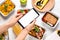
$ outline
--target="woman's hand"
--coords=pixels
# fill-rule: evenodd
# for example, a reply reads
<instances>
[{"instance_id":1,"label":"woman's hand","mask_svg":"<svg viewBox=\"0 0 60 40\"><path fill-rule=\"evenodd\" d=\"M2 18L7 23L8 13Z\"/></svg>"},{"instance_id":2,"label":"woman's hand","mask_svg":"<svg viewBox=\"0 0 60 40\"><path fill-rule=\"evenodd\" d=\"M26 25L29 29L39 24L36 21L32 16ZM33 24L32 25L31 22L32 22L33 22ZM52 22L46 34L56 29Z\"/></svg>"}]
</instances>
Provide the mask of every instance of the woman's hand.
<instances>
[{"instance_id":1,"label":"woman's hand","mask_svg":"<svg viewBox=\"0 0 60 40\"><path fill-rule=\"evenodd\" d=\"M24 15L20 14L16 14L15 16L11 17L8 23L6 23L10 25L8 26L13 26L16 22L17 24L17 21Z\"/></svg>"},{"instance_id":2,"label":"woman's hand","mask_svg":"<svg viewBox=\"0 0 60 40\"><path fill-rule=\"evenodd\" d=\"M9 28L13 26L23 15L22 14L18 14L10 18L10 20L6 23L0 26L0 34L1 34Z\"/></svg>"},{"instance_id":3,"label":"woman's hand","mask_svg":"<svg viewBox=\"0 0 60 40\"><path fill-rule=\"evenodd\" d=\"M30 31L31 31L35 24L35 21L37 20L35 20L30 24L24 29L23 29L16 39L17 40L24 40L27 35L29 32Z\"/></svg>"},{"instance_id":4,"label":"woman's hand","mask_svg":"<svg viewBox=\"0 0 60 40\"><path fill-rule=\"evenodd\" d=\"M34 27L36 20L33 21L33 22L28 25L25 29L27 29L28 31L32 31L30 30Z\"/></svg>"}]
</instances>

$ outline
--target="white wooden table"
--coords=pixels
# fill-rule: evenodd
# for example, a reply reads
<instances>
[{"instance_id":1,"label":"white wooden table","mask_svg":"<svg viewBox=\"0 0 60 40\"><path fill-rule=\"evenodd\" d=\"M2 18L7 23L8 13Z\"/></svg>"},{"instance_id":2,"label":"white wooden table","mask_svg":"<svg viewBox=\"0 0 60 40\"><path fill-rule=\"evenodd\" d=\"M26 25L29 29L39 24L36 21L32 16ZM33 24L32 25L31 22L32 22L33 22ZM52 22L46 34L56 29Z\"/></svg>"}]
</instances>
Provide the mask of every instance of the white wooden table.
<instances>
[{"instance_id":1,"label":"white wooden table","mask_svg":"<svg viewBox=\"0 0 60 40\"><path fill-rule=\"evenodd\" d=\"M51 32L52 33L56 30L60 29L60 23L58 24L54 31L53 31L49 29L43 25L42 24L42 20L41 19L44 14L45 13L40 13L40 15L37 19L36 24L38 24L40 26L45 28L46 29L46 33L45 38L49 36L50 34L51 36ZM15 11L13 13L15 14L18 9L27 9L25 8L29 9L34 8L32 6L32 2L31 1L33 0L28 0L27 5L27 6L23 8L23 7L20 6L20 0L12 0L13 2L16 6ZM60 17L60 0L55 0L55 5L53 9L51 10L52 12ZM11 14L11 15L7 17L6 19L2 16L0 14L0 25L6 23L9 19L9 17L10 17L14 14ZM14 40L16 38L12 30L12 28L11 28L7 31L9 31L9 40ZM26 40L36 40L36 39L29 36L29 34L26 38Z\"/></svg>"}]
</instances>

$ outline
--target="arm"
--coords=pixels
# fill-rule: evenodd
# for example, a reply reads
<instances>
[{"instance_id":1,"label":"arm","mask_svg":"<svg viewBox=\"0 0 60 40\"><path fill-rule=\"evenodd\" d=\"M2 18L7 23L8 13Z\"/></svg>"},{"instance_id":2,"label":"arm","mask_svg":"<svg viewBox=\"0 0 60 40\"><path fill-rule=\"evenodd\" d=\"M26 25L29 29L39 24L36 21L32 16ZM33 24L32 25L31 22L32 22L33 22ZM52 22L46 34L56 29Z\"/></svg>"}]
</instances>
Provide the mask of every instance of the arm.
<instances>
[{"instance_id":1,"label":"arm","mask_svg":"<svg viewBox=\"0 0 60 40\"><path fill-rule=\"evenodd\" d=\"M17 40L24 40L27 35L32 28L34 27L35 21L35 20L30 24L24 29L23 29L19 35L16 39Z\"/></svg>"},{"instance_id":2,"label":"arm","mask_svg":"<svg viewBox=\"0 0 60 40\"><path fill-rule=\"evenodd\" d=\"M10 18L9 22L6 23L0 26L0 34L1 34L5 31L16 23L23 15L22 14L18 14Z\"/></svg>"}]
</instances>

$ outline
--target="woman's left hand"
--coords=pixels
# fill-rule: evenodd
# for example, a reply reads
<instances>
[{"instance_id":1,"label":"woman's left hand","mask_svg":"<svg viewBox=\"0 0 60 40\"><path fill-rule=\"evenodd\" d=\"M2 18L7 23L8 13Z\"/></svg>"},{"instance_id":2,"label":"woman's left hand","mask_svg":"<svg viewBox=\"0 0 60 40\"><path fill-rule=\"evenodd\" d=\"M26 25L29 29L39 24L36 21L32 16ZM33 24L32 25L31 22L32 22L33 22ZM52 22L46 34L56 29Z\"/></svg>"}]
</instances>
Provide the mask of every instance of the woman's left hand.
<instances>
[{"instance_id":1,"label":"woman's left hand","mask_svg":"<svg viewBox=\"0 0 60 40\"><path fill-rule=\"evenodd\" d=\"M14 15L14 16L10 18L9 23L8 21L9 26L13 26L16 22L17 24L17 21L24 15L22 14L18 14Z\"/></svg>"}]
</instances>

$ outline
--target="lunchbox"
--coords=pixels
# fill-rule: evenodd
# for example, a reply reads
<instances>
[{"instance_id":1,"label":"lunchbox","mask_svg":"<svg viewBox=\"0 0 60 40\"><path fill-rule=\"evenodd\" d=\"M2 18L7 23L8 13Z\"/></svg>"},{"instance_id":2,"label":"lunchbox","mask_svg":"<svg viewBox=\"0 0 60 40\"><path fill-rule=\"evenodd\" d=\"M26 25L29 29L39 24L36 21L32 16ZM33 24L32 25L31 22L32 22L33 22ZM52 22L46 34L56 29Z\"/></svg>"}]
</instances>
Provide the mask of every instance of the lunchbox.
<instances>
[{"instance_id":1,"label":"lunchbox","mask_svg":"<svg viewBox=\"0 0 60 40\"><path fill-rule=\"evenodd\" d=\"M47 11L42 18L42 22L44 25L45 26L51 29L52 29L56 28L60 20L60 18L52 12L49 11L48 14L49 13L55 17L57 17L57 21L56 22L52 27L51 23L50 25L47 23L43 21L44 16L47 14ZM51 19L51 18L50 17L50 19ZM48 20L49 20L49 19L48 18Z\"/></svg>"},{"instance_id":2,"label":"lunchbox","mask_svg":"<svg viewBox=\"0 0 60 40\"><path fill-rule=\"evenodd\" d=\"M6 1L4 1L1 3L1 5L0 5L0 12L2 14L2 16L7 17L10 13L12 13L14 10L15 9L15 6L14 3L11 0L6 0ZM10 7L13 6L12 10ZM11 2L8 4L9 1ZM10 11L8 11L8 8ZM5 9L3 10L4 7ZM5 10L5 9L7 9ZM7 10L7 12L6 11ZM8 6L7 6L8 5ZM2 8L1 7L2 7ZM6 7L7 7L7 8ZM9 8L8 7L9 7Z\"/></svg>"}]
</instances>

